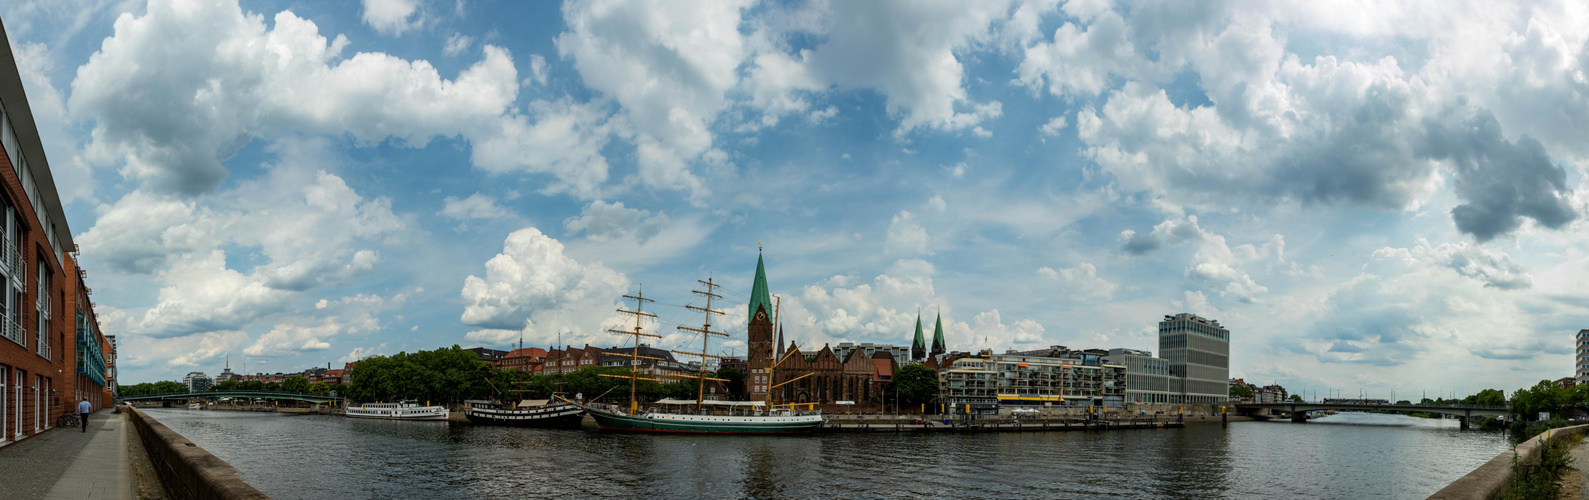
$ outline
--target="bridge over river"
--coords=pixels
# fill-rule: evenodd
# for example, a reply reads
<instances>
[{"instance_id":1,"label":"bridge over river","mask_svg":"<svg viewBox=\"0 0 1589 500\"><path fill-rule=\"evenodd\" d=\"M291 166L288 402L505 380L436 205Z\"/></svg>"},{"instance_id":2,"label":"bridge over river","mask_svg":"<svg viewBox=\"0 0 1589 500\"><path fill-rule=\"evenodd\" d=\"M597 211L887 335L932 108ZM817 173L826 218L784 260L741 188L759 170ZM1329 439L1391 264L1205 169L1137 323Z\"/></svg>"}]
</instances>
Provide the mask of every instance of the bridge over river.
<instances>
[{"instance_id":1,"label":"bridge over river","mask_svg":"<svg viewBox=\"0 0 1589 500\"><path fill-rule=\"evenodd\" d=\"M339 396L305 394L273 391L262 391L235 390L231 391L188 392L135 396L120 398L124 401L132 402L137 401L186 401L198 399L235 398L249 399L286 400L301 401L313 403L327 403L340 400Z\"/></svg>"},{"instance_id":2,"label":"bridge over river","mask_svg":"<svg viewBox=\"0 0 1589 500\"><path fill-rule=\"evenodd\" d=\"M1260 415L1263 411L1288 413L1293 422L1306 422L1306 412L1323 410L1372 411L1383 411L1404 413L1415 412L1432 413L1456 416L1460 419L1462 429L1468 429L1469 419L1476 416L1507 416L1510 410L1504 406L1444 405L1424 404L1394 404L1283 402L1281 403L1241 403L1234 405L1238 413L1244 415Z\"/></svg>"}]
</instances>

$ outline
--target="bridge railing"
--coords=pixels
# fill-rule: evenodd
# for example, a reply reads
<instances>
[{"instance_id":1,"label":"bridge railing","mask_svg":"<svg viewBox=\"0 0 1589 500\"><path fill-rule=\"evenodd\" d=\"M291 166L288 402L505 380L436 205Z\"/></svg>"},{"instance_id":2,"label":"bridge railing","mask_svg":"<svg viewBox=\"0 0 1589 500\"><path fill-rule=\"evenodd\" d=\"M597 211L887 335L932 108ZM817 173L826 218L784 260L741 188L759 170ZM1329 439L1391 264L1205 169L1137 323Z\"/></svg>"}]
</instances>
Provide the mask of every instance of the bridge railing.
<instances>
[{"instance_id":1,"label":"bridge railing","mask_svg":"<svg viewBox=\"0 0 1589 500\"><path fill-rule=\"evenodd\" d=\"M182 392L158 394L131 396L122 395L122 400L171 399L229 397L301 398L324 399L337 399L341 396L322 395L267 391L214 391L210 392Z\"/></svg>"}]
</instances>

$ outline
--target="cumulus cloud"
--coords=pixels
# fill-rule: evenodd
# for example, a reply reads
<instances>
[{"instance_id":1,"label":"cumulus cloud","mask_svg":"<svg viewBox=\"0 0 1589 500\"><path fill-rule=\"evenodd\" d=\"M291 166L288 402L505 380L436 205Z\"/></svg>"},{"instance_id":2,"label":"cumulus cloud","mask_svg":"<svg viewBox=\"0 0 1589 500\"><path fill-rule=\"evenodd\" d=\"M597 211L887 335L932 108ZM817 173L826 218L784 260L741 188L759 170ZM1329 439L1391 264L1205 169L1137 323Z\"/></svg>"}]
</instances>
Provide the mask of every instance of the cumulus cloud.
<instances>
[{"instance_id":1,"label":"cumulus cloud","mask_svg":"<svg viewBox=\"0 0 1589 500\"><path fill-rule=\"evenodd\" d=\"M893 217L887 232L886 248L890 253L905 254L917 254L928 253L928 236L926 230L915 221L915 215L908 211L901 211Z\"/></svg>"},{"instance_id":2,"label":"cumulus cloud","mask_svg":"<svg viewBox=\"0 0 1589 500\"><path fill-rule=\"evenodd\" d=\"M1122 249L1129 254L1140 255L1162 248L1176 246L1184 243L1201 240L1204 236L1202 228L1198 226L1197 217L1192 215L1182 219L1173 219L1167 220L1155 226L1150 233L1137 233L1133 230L1127 229L1120 234L1120 239L1123 243Z\"/></svg>"},{"instance_id":3,"label":"cumulus cloud","mask_svg":"<svg viewBox=\"0 0 1589 500\"><path fill-rule=\"evenodd\" d=\"M285 318L275 324L242 352L251 357L280 357L330 349L333 337L346 334L359 335L381 331L384 327L380 320L380 314L404 306L410 297L410 292L401 292L385 298L378 295L360 294L343 297L335 301L322 301L321 313L317 317L297 316Z\"/></svg>"},{"instance_id":4,"label":"cumulus cloud","mask_svg":"<svg viewBox=\"0 0 1589 500\"><path fill-rule=\"evenodd\" d=\"M472 275L466 278L461 293L466 306L460 320L466 325L479 328L465 335L470 340L502 345L523 335L526 340L542 344L551 343L561 332L569 332L564 341L600 341L611 337L596 335L617 315L613 312L619 297L628 291L629 281L624 275L598 264L583 264L565 255L563 244L531 227L512 232L505 240L503 251L488 261L484 278Z\"/></svg>"},{"instance_id":5,"label":"cumulus cloud","mask_svg":"<svg viewBox=\"0 0 1589 500\"><path fill-rule=\"evenodd\" d=\"M443 54L450 56L457 56L467 50L473 44L473 38L467 35L455 32L447 37L443 47Z\"/></svg>"},{"instance_id":6,"label":"cumulus cloud","mask_svg":"<svg viewBox=\"0 0 1589 500\"><path fill-rule=\"evenodd\" d=\"M390 139L403 146L422 147L434 136L477 132L482 124L495 123L517 96L518 82L512 59L504 48L485 46L482 59L451 80L444 80L430 64L369 51L343 57L348 40L340 35L328 41L313 23L286 11L276 14L273 27L267 29L262 15L244 13L233 1L182 5L172 0L151 1L144 16L122 15L113 33L77 72L69 105L73 117L95 123L86 156L103 165L123 161L122 173L158 190L193 195L214 190L227 175L220 162L231 157L254 137L301 131L332 134L348 133L364 144Z\"/></svg>"},{"instance_id":7,"label":"cumulus cloud","mask_svg":"<svg viewBox=\"0 0 1589 500\"><path fill-rule=\"evenodd\" d=\"M1098 276L1096 267L1092 263L1084 262L1073 267L1056 270L1050 267L1038 268L1037 275L1050 280L1063 281L1068 285L1071 297L1075 299L1109 299L1117 289L1118 285Z\"/></svg>"},{"instance_id":8,"label":"cumulus cloud","mask_svg":"<svg viewBox=\"0 0 1589 500\"><path fill-rule=\"evenodd\" d=\"M565 2L563 13L568 30L554 39L560 55L572 60L585 85L615 100L638 135L635 140L638 151L639 176L645 184L701 192L705 189L688 165L712 147L710 125L727 104L724 94L738 83L737 69L746 52L739 28L742 11L751 4L746 0L634 5L595 0Z\"/></svg>"},{"instance_id":9,"label":"cumulus cloud","mask_svg":"<svg viewBox=\"0 0 1589 500\"><path fill-rule=\"evenodd\" d=\"M497 204L495 198L477 192L465 198L445 197L443 209L437 213L442 216L458 220L506 218L513 217L513 213L508 209Z\"/></svg>"},{"instance_id":10,"label":"cumulus cloud","mask_svg":"<svg viewBox=\"0 0 1589 500\"><path fill-rule=\"evenodd\" d=\"M1476 50L1490 57L1496 47L1531 60L1537 51L1515 47L1519 29L1560 55L1561 46L1539 32L1571 33L1581 47L1584 36L1553 21L1516 23L1521 17L1492 16L1479 9L1451 14L1476 27L1472 36L1491 41L1478 50L1452 36L1409 27L1401 34L1427 44L1433 59L1420 68L1388 56L1373 61L1319 54L1310 60L1286 51L1286 28L1384 36L1397 28L1379 25L1371 28L1300 5L1252 11L1221 2L1147 10L1125 5L1073 12L1068 2L1064 9L1078 21L1064 23L1050 38L1027 46L1016 81L1067 100L1106 97L1101 108L1083 107L1075 123L1086 157L1111 174L1119 187L1131 192L1146 192L1179 205L1202 207L1226 206L1233 197L1254 203L1348 203L1389 211L1414 210L1440 185L1439 170L1448 169L1461 204L1451 212L1456 227L1481 242L1516 230L1526 219L1555 230L1577 218L1562 168L1552 163L1544 145L1526 134L1512 140L1491 112L1492 103L1469 101L1462 90L1474 86L1452 77L1452 73L1474 73L1474 64L1452 60ZM1202 99L1172 100L1163 88L1184 72L1195 74ZM1522 68L1519 72L1541 71L1533 86L1572 74L1575 69L1557 64ZM1412 19L1420 14L1392 12L1393 26L1411 26L1434 19ZM1533 132L1540 128L1521 118L1505 127ZM1499 53L1486 68L1515 67Z\"/></svg>"},{"instance_id":11,"label":"cumulus cloud","mask_svg":"<svg viewBox=\"0 0 1589 500\"><path fill-rule=\"evenodd\" d=\"M1418 246L1412 249L1414 255L1419 259L1447 267L1464 276L1482 283L1486 286L1505 290L1526 289L1532 286L1533 278L1523 266L1513 260L1510 255L1503 252L1484 248L1464 242L1458 243L1445 243L1432 248L1426 240L1420 240Z\"/></svg>"},{"instance_id":12,"label":"cumulus cloud","mask_svg":"<svg viewBox=\"0 0 1589 500\"><path fill-rule=\"evenodd\" d=\"M363 0L362 4L363 9L362 16L363 21L378 32L390 36L399 36L407 31L418 27L424 19L419 14L420 0Z\"/></svg>"},{"instance_id":13,"label":"cumulus cloud","mask_svg":"<svg viewBox=\"0 0 1589 500\"><path fill-rule=\"evenodd\" d=\"M584 233L587 239L594 242L603 242L624 238L632 238L642 244L655 237L672 223L664 212L653 216L650 211L628 208L621 202L606 203L600 200L596 200L587 205L578 216L565 220L564 227L568 235Z\"/></svg>"},{"instance_id":14,"label":"cumulus cloud","mask_svg":"<svg viewBox=\"0 0 1589 500\"><path fill-rule=\"evenodd\" d=\"M176 258L170 269L160 273L156 279L165 284L158 293L156 305L127 323L128 332L157 338L182 336L209 331L237 330L268 314L284 310L289 306L291 295L287 292L267 286L263 279L248 276L226 267L226 257L224 251L215 250L204 253L189 254Z\"/></svg>"}]
</instances>

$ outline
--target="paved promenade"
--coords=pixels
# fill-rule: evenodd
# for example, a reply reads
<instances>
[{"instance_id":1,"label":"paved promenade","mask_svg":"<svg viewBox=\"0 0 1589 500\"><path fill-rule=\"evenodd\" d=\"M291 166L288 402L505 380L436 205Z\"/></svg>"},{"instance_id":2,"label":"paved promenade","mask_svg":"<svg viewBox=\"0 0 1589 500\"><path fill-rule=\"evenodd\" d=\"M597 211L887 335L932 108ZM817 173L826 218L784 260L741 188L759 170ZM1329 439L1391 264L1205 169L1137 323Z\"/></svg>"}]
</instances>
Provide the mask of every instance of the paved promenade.
<instances>
[{"instance_id":1,"label":"paved promenade","mask_svg":"<svg viewBox=\"0 0 1589 500\"><path fill-rule=\"evenodd\" d=\"M129 500L162 495L157 489L152 491L145 487L146 495L135 494L135 462L129 454L130 447L142 452L141 446L132 447L137 433L122 415L103 410L90 415L87 433L78 428L57 428L0 449L0 477L7 478L0 495L6 498L92 500L110 499Z\"/></svg>"}]
</instances>

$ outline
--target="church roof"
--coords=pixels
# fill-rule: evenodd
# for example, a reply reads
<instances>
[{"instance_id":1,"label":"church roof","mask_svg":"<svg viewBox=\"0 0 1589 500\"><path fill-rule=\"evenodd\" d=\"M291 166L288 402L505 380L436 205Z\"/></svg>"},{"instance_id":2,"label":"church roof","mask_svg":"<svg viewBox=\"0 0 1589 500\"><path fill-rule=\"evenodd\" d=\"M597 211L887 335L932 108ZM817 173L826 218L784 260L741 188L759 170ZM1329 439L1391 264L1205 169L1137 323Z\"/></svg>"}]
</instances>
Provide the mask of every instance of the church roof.
<instances>
[{"instance_id":1,"label":"church roof","mask_svg":"<svg viewBox=\"0 0 1589 500\"><path fill-rule=\"evenodd\" d=\"M940 351L945 349L945 343L941 317L941 313L939 313L937 317L933 342L933 348Z\"/></svg>"},{"instance_id":2,"label":"church roof","mask_svg":"<svg viewBox=\"0 0 1589 500\"><path fill-rule=\"evenodd\" d=\"M918 313L918 317L916 323L914 340L912 346L913 349L926 350L926 345L920 317Z\"/></svg>"},{"instance_id":3,"label":"church roof","mask_svg":"<svg viewBox=\"0 0 1589 500\"><path fill-rule=\"evenodd\" d=\"M758 253L758 261L752 290L749 305L749 310L747 318L754 320L756 311L760 308L766 312L769 316L768 320L770 321L773 310L764 269L764 265L762 257Z\"/></svg>"}]
</instances>

